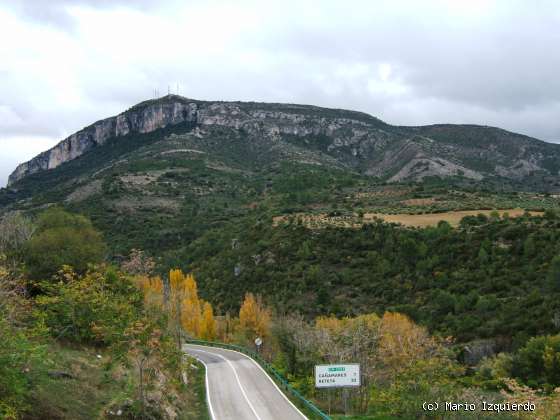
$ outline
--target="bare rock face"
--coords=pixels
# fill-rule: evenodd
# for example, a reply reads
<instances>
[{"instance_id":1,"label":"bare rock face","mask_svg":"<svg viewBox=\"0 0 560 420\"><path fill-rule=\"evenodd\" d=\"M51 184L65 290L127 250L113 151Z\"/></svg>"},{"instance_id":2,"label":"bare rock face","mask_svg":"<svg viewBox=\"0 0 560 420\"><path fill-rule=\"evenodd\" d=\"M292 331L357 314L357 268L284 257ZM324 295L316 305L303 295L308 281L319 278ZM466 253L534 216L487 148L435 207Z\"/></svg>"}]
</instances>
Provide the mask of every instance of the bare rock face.
<instances>
[{"instance_id":1,"label":"bare rock face","mask_svg":"<svg viewBox=\"0 0 560 420\"><path fill-rule=\"evenodd\" d=\"M255 109L247 109L234 102L206 102L194 101L175 95L168 95L164 99L142 103L121 114L97 122L73 134L48 151L42 153L30 161L20 164L10 176L8 182L9 186L28 175L44 170L52 169L83 154L94 147L101 145L109 139L126 135L130 133L148 133L167 126L186 122L190 122L200 127L209 126L220 126L244 130L251 134L260 133L270 137L285 135L304 136L322 134L337 137L337 142L333 148L356 142L356 139L366 133L367 124L350 118L326 119L318 115L302 115L291 109L286 111Z\"/></svg>"},{"instance_id":2,"label":"bare rock face","mask_svg":"<svg viewBox=\"0 0 560 420\"><path fill-rule=\"evenodd\" d=\"M182 101L154 101L143 106L138 106L115 117L111 117L97 122L71 135L49 150L42 153L30 161L20 164L10 176L8 182L8 186L28 175L44 170L53 169L65 162L76 158L97 145L101 145L111 138L118 137L134 132L141 133L147 133L171 125L187 121L196 122L197 106L193 103L186 103Z\"/></svg>"},{"instance_id":3,"label":"bare rock face","mask_svg":"<svg viewBox=\"0 0 560 420\"><path fill-rule=\"evenodd\" d=\"M49 150L18 166L8 179L9 186L28 175L55 168L114 138L136 133L149 133L162 128L188 122L196 137L202 137L201 133L217 127L244 132L254 148L265 154L271 150L284 148L289 143L292 147L291 159L298 156L306 162L311 155L302 151L313 151L313 163L347 168L391 181L416 180L434 176L442 177L457 176L478 180L491 176L519 179L537 173L558 176L560 169L560 145L549 144L525 136L486 126L444 124L420 127L404 127L392 126L372 116L357 112L302 105L241 102L210 102L194 100L174 95L169 95L160 99L143 102L116 116L99 121L71 135Z\"/></svg>"}]
</instances>

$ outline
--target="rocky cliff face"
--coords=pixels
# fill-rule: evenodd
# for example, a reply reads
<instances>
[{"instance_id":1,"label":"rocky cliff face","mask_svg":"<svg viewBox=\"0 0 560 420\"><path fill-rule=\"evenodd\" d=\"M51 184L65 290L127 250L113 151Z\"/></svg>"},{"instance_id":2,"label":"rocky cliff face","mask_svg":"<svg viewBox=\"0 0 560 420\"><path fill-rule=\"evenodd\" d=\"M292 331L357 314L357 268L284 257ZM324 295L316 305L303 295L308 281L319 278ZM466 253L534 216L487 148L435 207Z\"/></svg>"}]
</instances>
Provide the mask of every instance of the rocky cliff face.
<instances>
[{"instance_id":1,"label":"rocky cliff face","mask_svg":"<svg viewBox=\"0 0 560 420\"><path fill-rule=\"evenodd\" d=\"M322 134L336 137L344 128L349 135L338 138L335 147L345 144L354 143L367 133L368 123L347 117L330 119L315 115L298 114L302 109L294 109L290 106L280 106L280 110L269 110L244 106L238 103L193 101L179 96L169 95L161 100L144 102L119 115L99 121L73 134L55 146L27 162L20 164L10 176L8 182L9 186L26 176L44 170L53 169L65 162L77 158L92 148L105 143L108 139L122 136L132 133L148 133L167 126L187 122L201 127L214 125L244 130L250 133L258 132L271 137L286 135L304 136ZM366 116L372 121L382 122L372 117ZM365 114L351 113L363 118Z\"/></svg>"},{"instance_id":2,"label":"rocky cliff face","mask_svg":"<svg viewBox=\"0 0 560 420\"><path fill-rule=\"evenodd\" d=\"M246 133L253 142L266 144L269 149L283 143L295 144L299 148L313 149L324 155L326 164L336 160L340 165L372 175L386 178L390 181L419 180L429 176L459 176L479 180L487 176L518 178L540 171L556 176L560 167L560 145L550 144L495 128L479 126L439 125L423 127L394 127L364 113L298 105L228 102L211 102L197 101L174 95L169 95L160 99L143 102L117 116L99 121L70 136L51 149L18 166L10 176L8 185L12 185L28 175L57 167L63 163L75 159L93 148L104 144L108 139L121 137L133 133L148 133L164 127L185 123L202 130L211 127L219 127Z\"/></svg>"},{"instance_id":3,"label":"rocky cliff face","mask_svg":"<svg viewBox=\"0 0 560 420\"><path fill-rule=\"evenodd\" d=\"M95 146L102 145L110 138L123 136L131 132L147 133L166 126L187 121L195 122L197 117L197 108L195 104L178 101L155 101L144 106L138 106L117 116L108 118L97 122L73 134L59 143L53 148L42 153L30 161L20 164L10 176L8 182L8 186L28 175L44 170L53 169L65 162L77 158Z\"/></svg>"}]
</instances>

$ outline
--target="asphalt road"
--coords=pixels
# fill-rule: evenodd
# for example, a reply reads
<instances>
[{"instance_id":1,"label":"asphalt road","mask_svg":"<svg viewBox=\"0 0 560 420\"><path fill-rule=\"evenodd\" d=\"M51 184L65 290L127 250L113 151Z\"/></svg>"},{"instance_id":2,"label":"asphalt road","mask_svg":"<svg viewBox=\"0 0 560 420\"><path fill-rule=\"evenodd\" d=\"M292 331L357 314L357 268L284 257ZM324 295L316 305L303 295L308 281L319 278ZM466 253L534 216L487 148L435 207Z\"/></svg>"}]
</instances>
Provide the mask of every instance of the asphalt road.
<instances>
[{"instance_id":1,"label":"asphalt road","mask_svg":"<svg viewBox=\"0 0 560 420\"><path fill-rule=\"evenodd\" d=\"M185 345L184 350L191 355L195 357L206 366L206 385L208 401L211 416L213 420L301 420L306 418L287 398L258 364L249 357L235 351L195 345Z\"/></svg>"}]
</instances>

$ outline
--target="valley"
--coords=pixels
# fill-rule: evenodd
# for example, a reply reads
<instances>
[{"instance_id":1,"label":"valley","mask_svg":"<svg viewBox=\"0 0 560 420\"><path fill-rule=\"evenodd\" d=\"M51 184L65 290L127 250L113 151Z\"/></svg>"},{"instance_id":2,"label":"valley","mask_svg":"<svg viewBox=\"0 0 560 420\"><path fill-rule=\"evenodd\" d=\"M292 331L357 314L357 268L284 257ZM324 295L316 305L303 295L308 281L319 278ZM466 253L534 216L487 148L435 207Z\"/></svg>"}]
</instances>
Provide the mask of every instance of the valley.
<instances>
[{"instance_id":1,"label":"valley","mask_svg":"<svg viewBox=\"0 0 560 420\"><path fill-rule=\"evenodd\" d=\"M166 369L166 358L177 358L172 345L177 331L163 327L178 314L168 311L163 290L173 294L172 275L196 280L194 305L192 295L183 302L193 319L175 319L191 337L249 346L257 333L267 338L264 357L304 395L326 411L332 401L310 385L312 364L346 357L351 348L345 331L363 332L371 343L355 349L365 363L379 363L379 372L367 371L367 390L351 394L352 410L371 419L397 412L406 418L419 406L415 398L428 398L431 381L435 379L442 394L456 396L471 392L497 402L514 396L502 394L517 389L509 380L544 393L543 407L554 403L553 387L560 385L557 366L531 365L532 356L541 361L545 346L557 354L560 283L560 209L559 146L491 127L455 125L396 127L363 113L301 105L198 101L171 95L136 105L124 113L89 126L17 169L0 193L0 212L3 222L21 216L46 236L39 240L35 229L23 248L3 247L2 252L17 262L13 275L29 287L35 306L44 312L55 347L61 335L74 345L118 347L105 328L113 315L121 324L112 334L129 338L128 322L168 331L157 338L170 347L150 360L162 375L142 407L134 396L139 383L133 373L118 382L123 391L115 401L99 396L99 411L127 406L131 410L155 409L163 393L176 398L187 390ZM71 226L87 226L87 240L68 238L61 242L41 231L45 219L67 233L60 220L72 220ZM197 407L190 412L171 400L168 409L186 412L184 419L201 415L200 367L193 362L187 370L199 388L184 397ZM56 250L69 243L68 256L88 244L87 257L78 253L77 274L61 274L49 261L68 263ZM242 312L249 295L256 297L266 325L242 325ZM77 307L94 305L87 322L75 326L60 302ZM133 271L138 254L150 259L149 270ZM216 318L212 335L192 322ZM392 343L405 337L410 346L395 353ZM343 409L343 395L336 394L332 405L339 414ZM414 375L420 375L418 395L407 386ZM112 269L118 271L126 288L117 287ZM73 280L48 283L63 275ZM79 289L93 302L81 300ZM63 404L44 409L62 411ZM149 347L149 341L133 341Z\"/></svg>"}]
</instances>

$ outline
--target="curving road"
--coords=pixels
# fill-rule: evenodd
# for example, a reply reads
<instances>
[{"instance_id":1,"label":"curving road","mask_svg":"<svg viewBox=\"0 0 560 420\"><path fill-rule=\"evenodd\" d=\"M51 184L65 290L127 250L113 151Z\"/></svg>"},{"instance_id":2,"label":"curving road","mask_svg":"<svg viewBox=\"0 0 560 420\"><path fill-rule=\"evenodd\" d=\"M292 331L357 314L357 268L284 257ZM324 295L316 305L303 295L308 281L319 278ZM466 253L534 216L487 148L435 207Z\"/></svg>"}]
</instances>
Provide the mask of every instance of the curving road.
<instances>
[{"instance_id":1,"label":"curving road","mask_svg":"<svg viewBox=\"0 0 560 420\"><path fill-rule=\"evenodd\" d=\"M306 418L287 398L279 389L272 380L254 360L243 354L229 350L189 344L184 346L185 351L203 363L206 367L206 386L208 403L211 416L213 420L301 420Z\"/></svg>"}]
</instances>

